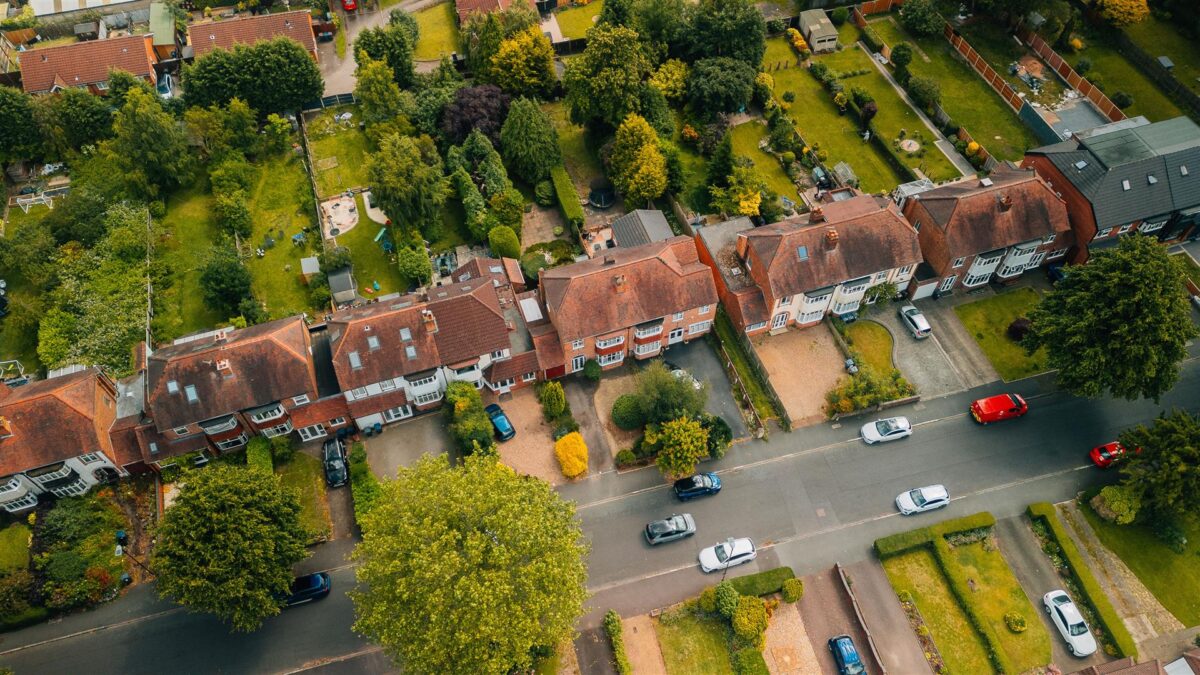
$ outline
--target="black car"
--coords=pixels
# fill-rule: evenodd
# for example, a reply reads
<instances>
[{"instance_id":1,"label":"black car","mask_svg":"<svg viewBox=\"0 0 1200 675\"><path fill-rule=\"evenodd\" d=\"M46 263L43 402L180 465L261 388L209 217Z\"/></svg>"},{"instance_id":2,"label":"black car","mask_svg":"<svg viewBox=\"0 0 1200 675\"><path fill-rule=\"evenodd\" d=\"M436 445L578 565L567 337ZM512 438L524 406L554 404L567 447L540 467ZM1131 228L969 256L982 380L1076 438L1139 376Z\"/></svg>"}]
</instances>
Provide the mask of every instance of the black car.
<instances>
[{"instance_id":1,"label":"black car","mask_svg":"<svg viewBox=\"0 0 1200 675\"><path fill-rule=\"evenodd\" d=\"M326 482L331 487L338 487L346 484L348 479L348 471L346 460L345 446L340 439L330 439L324 442L323 451L323 460Z\"/></svg>"},{"instance_id":2,"label":"black car","mask_svg":"<svg viewBox=\"0 0 1200 675\"><path fill-rule=\"evenodd\" d=\"M722 485L718 476L713 473L703 473L675 481L673 488L678 500L687 501L699 497L716 494L720 491Z\"/></svg>"},{"instance_id":3,"label":"black car","mask_svg":"<svg viewBox=\"0 0 1200 675\"><path fill-rule=\"evenodd\" d=\"M331 592L331 580L327 572L318 572L312 574L296 577L292 584L288 595L281 598L283 607L288 608L314 601L323 598Z\"/></svg>"}]
</instances>

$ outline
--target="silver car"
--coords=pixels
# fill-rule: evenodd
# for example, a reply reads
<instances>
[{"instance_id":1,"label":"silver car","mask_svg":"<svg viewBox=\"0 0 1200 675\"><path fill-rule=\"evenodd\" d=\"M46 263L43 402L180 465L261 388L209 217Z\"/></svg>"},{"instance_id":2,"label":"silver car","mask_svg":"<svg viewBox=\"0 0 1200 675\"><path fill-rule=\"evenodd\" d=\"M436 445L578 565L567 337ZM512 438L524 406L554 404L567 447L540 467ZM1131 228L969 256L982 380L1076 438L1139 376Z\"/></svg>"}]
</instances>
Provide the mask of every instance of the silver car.
<instances>
[{"instance_id":1,"label":"silver car","mask_svg":"<svg viewBox=\"0 0 1200 675\"><path fill-rule=\"evenodd\" d=\"M694 535L696 531L696 526L692 515L686 513L681 515L675 514L663 519L654 521L647 524L644 531L645 538L650 545L664 544Z\"/></svg>"},{"instance_id":2,"label":"silver car","mask_svg":"<svg viewBox=\"0 0 1200 675\"><path fill-rule=\"evenodd\" d=\"M1078 609L1066 592L1060 589L1052 591L1044 595L1043 600L1047 612L1067 644L1069 651L1077 657L1086 657L1097 651L1097 644L1095 639Z\"/></svg>"},{"instance_id":3,"label":"silver car","mask_svg":"<svg viewBox=\"0 0 1200 675\"><path fill-rule=\"evenodd\" d=\"M881 419L867 424L862 427L860 433L865 443L872 444L902 439L912 435L912 427L906 417L900 416L891 418Z\"/></svg>"},{"instance_id":4,"label":"silver car","mask_svg":"<svg viewBox=\"0 0 1200 675\"><path fill-rule=\"evenodd\" d=\"M947 506L950 500L947 489L942 485L934 485L914 489L900 494L895 500L898 509L902 515L910 515L930 511Z\"/></svg>"},{"instance_id":5,"label":"silver car","mask_svg":"<svg viewBox=\"0 0 1200 675\"><path fill-rule=\"evenodd\" d=\"M899 308L898 313L901 321L913 337L917 339L924 339L930 336L932 332L931 326L921 311L914 306L910 304Z\"/></svg>"}]
</instances>

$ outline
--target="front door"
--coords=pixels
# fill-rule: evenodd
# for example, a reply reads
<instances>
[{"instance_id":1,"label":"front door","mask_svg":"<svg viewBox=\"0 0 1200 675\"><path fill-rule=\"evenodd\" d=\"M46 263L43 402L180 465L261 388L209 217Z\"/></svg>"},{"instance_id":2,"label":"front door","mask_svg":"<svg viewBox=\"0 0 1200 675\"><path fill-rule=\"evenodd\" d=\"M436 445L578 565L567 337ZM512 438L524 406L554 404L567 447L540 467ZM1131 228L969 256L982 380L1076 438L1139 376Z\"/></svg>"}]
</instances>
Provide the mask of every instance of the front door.
<instances>
[{"instance_id":1,"label":"front door","mask_svg":"<svg viewBox=\"0 0 1200 675\"><path fill-rule=\"evenodd\" d=\"M788 314L785 312L775 315L772 320L772 329L778 329L782 328L787 324Z\"/></svg>"},{"instance_id":2,"label":"front door","mask_svg":"<svg viewBox=\"0 0 1200 675\"><path fill-rule=\"evenodd\" d=\"M945 278L939 289L943 292L949 291L953 286L956 279L956 275Z\"/></svg>"},{"instance_id":3,"label":"front door","mask_svg":"<svg viewBox=\"0 0 1200 675\"><path fill-rule=\"evenodd\" d=\"M675 344L681 342L683 338L684 334L684 329L680 327L671 330L668 335L668 344Z\"/></svg>"},{"instance_id":4,"label":"front door","mask_svg":"<svg viewBox=\"0 0 1200 675\"><path fill-rule=\"evenodd\" d=\"M572 373L583 369L586 360L584 356L580 355L574 357L572 361Z\"/></svg>"}]
</instances>

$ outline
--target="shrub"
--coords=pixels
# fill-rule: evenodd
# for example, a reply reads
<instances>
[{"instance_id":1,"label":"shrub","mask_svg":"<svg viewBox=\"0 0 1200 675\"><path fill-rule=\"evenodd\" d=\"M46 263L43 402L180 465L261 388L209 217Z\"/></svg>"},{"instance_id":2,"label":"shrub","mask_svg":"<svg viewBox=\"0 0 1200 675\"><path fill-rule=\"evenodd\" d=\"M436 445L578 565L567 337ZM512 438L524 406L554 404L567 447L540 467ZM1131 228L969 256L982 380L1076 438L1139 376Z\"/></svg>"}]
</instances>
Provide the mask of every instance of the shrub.
<instances>
[{"instance_id":1,"label":"shrub","mask_svg":"<svg viewBox=\"0 0 1200 675\"><path fill-rule=\"evenodd\" d=\"M623 631L621 618L615 611L610 609L605 615L603 621L603 627L611 643L618 672L622 675L628 675L634 671L628 659L623 641Z\"/></svg>"},{"instance_id":2,"label":"shrub","mask_svg":"<svg viewBox=\"0 0 1200 675\"><path fill-rule=\"evenodd\" d=\"M293 439L290 434L273 437L270 441L271 457L276 464L282 464L291 460L296 451Z\"/></svg>"},{"instance_id":3,"label":"shrub","mask_svg":"<svg viewBox=\"0 0 1200 675\"><path fill-rule=\"evenodd\" d=\"M845 414L866 409L879 404L913 395L915 391L911 384L907 382L899 372L893 369L889 375L885 377L875 373L873 369L864 367L859 373L845 380L837 387L826 394L826 412L831 418L839 414Z\"/></svg>"},{"instance_id":4,"label":"shrub","mask_svg":"<svg viewBox=\"0 0 1200 675\"><path fill-rule=\"evenodd\" d=\"M944 21L938 12L933 0L910 0L903 5L901 20L904 26L914 33L921 36L931 36L941 32L943 28Z\"/></svg>"},{"instance_id":5,"label":"shrub","mask_svg":"<svg viewBox=\"0 0 1200 675\"><path fill-rule=\"evenodd\" d=\"M1082 76L1086 74L1092 68L1092 62L1087 58L1086 57L1079 59L1074 68L1077 73Z\"/></svg>"},{"instance_id":6,"label":"shrub","mask_svg":"<svg viewBox=\"0 0 1200 675\"><path fill-rule=\"evenodd\" d=\"M738 603L731 619L731 624L737 636L747 641L755 641L767 628L768 618L764 602L760 597L743 595L739 598Z\"/></svg>"},{"instance_id":7,"label":"shrub","mask_svg":"<svg viewBox=\"0 0 1200 675\"><path fill-rule=\"evenodd\" d=\"M798 602L802 598L804 590L803 581L796 578L784 580L782 588L782 596L784 601L792 603Z\"/></svg>"},{"instance_id":8,"label":"shrub","mask_svg":"<svg viewBox=\"0 0 1200 675\"><path fill-rule=\"evenodd\" d=\"M1135 520L1141 507L1141 493L1124 485L1111 485L1105 487L1094 497L1089 502L1094 511L1104 519L1119 525L1127 525Z\"/></svg>"},{"instance_id":9,"label":"shrub","mask_svg":"<svg viewBox=\"0 0 1200 675\"><path fill-rule=\"evenodd\" d=\"M715 588L715 605L719 614L727 619L731 619L737 608L741 595L730 581L721 581Z\"/></svg>"},{"instance_id":10,"label":"shrub","mask_svg":"<svg viewBox=\"0 0 1200 675\"><path fill-rule=\"evenodd\" d=\"M602 368L595 359L589 359L585 362L583 371L584 377L593 382L597 382L600 380L602 373Z\"/></svg>"},{"instance_id":11,"label":"shrub","mask_svg":"<svg viewBox=\"0 0 1200 675\"><path fill-rule=\"evenodd\" d=\"M584 212L577 192L564 166L558 165L551 169L551 177L557 199L564 218L570 228L577 232L584 222Z\"/></svg>"},{"instance_id":12,"label":"shrub","mask_svg":"<svg viewBox=\"0 0 1200 675\"><path fill-rule=\"evenodd\" d=\"M784 583L789 579L796 578L792 568L784 566L753 574L742 576L729 581L739 593L745 595L760 596L778 592L782 589Z\"/></svg>"},{"instance_id":13,"label":"shrub","mask_svg":"<svg viewBox=\"0 0 1200 675\"><path fill-rule=\"evenodd\" d=\"M1111 98L1112 102L1119 108L1124 109L1133 104L1134 100L1131 95L1123 91L1116 91Z\"/></svg>"},{"instance_id":14,"label":"shrub","mask_svg":"<svg viewBox=\"0 0 1200 675\"><path fill-rule=\"evenodd\" d=\"M676 378L661 362L656 361L636 375L636 393L641 406L643 423L661 423L681 417L697 417L702 414L707 396L707 387L696 389L691 380L684 378Z\"/></svg>"},{"instance_id":15,"label":"shrub","mask_svg":"<svg viewBox=\"0 0 1200 675\"><path fill-rule=\"evenodd\" d=\"M571 433L578 432L580 428L578 422L573 418L567 418L555 427L552 433L552 437L556 441Z\"/></svg>"},{"instance_id":16,"label":"shrub","mask_svg":"<svg viewBox=\"0 0 1200 675\"><path fill-rule=\"evenodd\" d=\"M1027 622L1024 616L1015 612L1009 612L1004 615L1004 620L1007 627L1012 633L1021 633L1026 631L1028 627Z\"/></svg>"},{"instance_id":17,"label":"shrub","mask_svg":"<svg viewBox=\"0 0 1200 675\"><path fill-rule=\"evenodd\" d=\"M844 24L849 17L849 10L845 7L839 7L830 12L830 18L833 24L839 27Z\"/></svg>"},{"instance_id":18,"label":"shrub","mask_svg":"<svg viewBox=\"0 0 1200 675\"><path fill-rule=\"evenodd\" d=\"M654 439L646 439L656 445L658 450L656 461L661 472L668 476L685 476L692 473L699 461L709 454L708 441L708 431L696 420L682 417L662 424Z\"/></svg>"},{"instance_id":19,"label":"shrub","mask_svg":"<svg viewBox=\"0 0 1200 675\"><path fill-rule=\"evenodd\" d=\"M862 40L872 52L880 52L884 44L883 40L878 35L870 26L861 30Z\"/></svg>"},{"instance_id":20,"label":"shrub","mask_svg":"<svg viewBox=\"0 0 1200 675\"><path fill-rule=\"evenodd\" d=\"M548 180L543 180L536 184L534 192L535 202L539 205L544 207L553 205L555 196L554 187L553 183Z\"/></svg>"},{"instance_id":21,"label":"shrub","mask_svg":"<svg viewBox=\"0 0 1200 675\"><path fill-rule=\"evenodd\" d=\"M766 24L766 28L768 35L776 35L783 32L786 28L787 24L785 20L780 18L770 20Z\"/></svg>"},{"instance_id":22,"label":"shrub","mask_svg":"<svg viewBox=\"0 0 1200 675\"><path fill-rule=\"evenodd\" d=\"M445 408L450 434L462 454L472 454L478 449L490 449L494 444L494 428L484 409L480 395L470 382L451 382L445 395L446 406Z\"/></svg>"},{"instance_id":23,"label":"shrub","mask_svg":"<svg viewBox=\"0 0 1200 675\"><path fill-rule=\"evenodd\" d=\"M707 586L701 593L699 597L699 605L702 611L712 614L716 611L716 586Z\"/></svg>"},{"instance_id":24,"label":"shrub","mask_svg":"<svg viewBox=\"0 0 1200 675\"><path fill-rule=\"evenodd\" d=\"M521 253L519 240L513 229L504 225L500 225L491 229L488 234L488 242L492 252L496 257L519 258Z\"/></svg>"},{"instance_id":25,"label":"shrub","mask_svg":"<svg viewBox=\"0 0 1200 675\"><path fill-rule=\"evenodd\" d=\"M1011 322L1006 331L1008 338L1016 342L1021 342L1029 332L1032 325L1030 320L1025 317L1018 317Z\"/></svg>"},{"instance_id":26,"label":"shrub","mask_svg":"<svg viewBox=\"0 0 1200 675\"><path fill-rule=\"evenodd\" d=\"M1152 530L1155 536L1165 545L1177 554L1184 554L1188 541L1184 531L1176 520L1170 516L1162 515L1155 517L1152 523Z\"/></svg>"},{"instance_id":27,"label":"shrub","mask_svg":"<svg viewBox=\"0 0 1200 675\"><path fill-rule=\"evenodd\" d=\"M568 478L575 478L587 472L588 464L588 449L582 435L576 431L567 434L555 441L555 453L560 465L563 474Z\"/></svg>"},{"instance_id":28,"label":"shrub","mask_svg":"<svg viewBox=\"0 0 1200 675\"><path fill-rule=\"evenodd\" d=\"M795 94L792 90L783 91L782 98L784 101L789 103L794 102L795 98ZM824 64L816 64L820 65L824 68ZM814 68L816 67L814 64Z\"/></svg>"},{"instance_id":29,"label":"shrub","mask_svg":"<svg viewBox=\"0 0 1200 675\"><path fill-rule=\"evenodd\" d=\"M928 77L914 76L909 81L908 90L914 101L916 103L924 109L931 110L935 107L940 105L941 97L940 86L937 80Z\"/></svg>"},{"instance_id":30,"label":"shrub","mask_svg":"<svg viewBox=\"0 0 1200 675\"><path fill-rule=\"evenodd\" d=\"M623 449L616 454L615 461L617 466L622 468L632 466L638 462L638 458L632 450L628 449Z\"/></svg>"},{"instance_id":31,"label":"shrub","mask_svg":"<svg viewBox=\"0 0 1200 675\"><path fill-rule=\"evenodd\" d=\"M727 422L719 416L705 413L700 416L700 424L707 432L707 446L709 458L718 459L723 457L730 446L732 439L732 432Z\"/></svg>"},{"instance_id":32,"label":"shrub","mask_svg":"<svg viewBox=\"0 0 1200 675\"><path fill-rule=\"evenodd\" d=\"M565 413L567 407L567 403L564 390L560 382L552 380L544 383L539 393L539 400L541 404L544 418L548 421L552 421Z\"/></svg>"},{"instance_id":33,"label":"shrub","mask_svg":"<svg viewBox=\"0 0 1200 675\"><path fill-rule=\"evenodd\" d=\"M732 662L735 675L769 675L770 672L765 662L762 652L753 647L746 647L733 653Z\"/></svg>"},{"instance_id":34,"label":"shrub","mask_svg":"<svg viewBox=\"0 0 1200 675\"><path fill-rule=\"evenodd\" d=\"M269 473L273 471L272 448L270 439L260 436L256 436L247 443L246 450L246 459L248 467L260 469Z\"/></svg>"},{"instance_id":35,"label":"shrub","mask_svg":"<svg viewBox=\"0 0 1200 675\"><path fill-rule=\"evenodd\" d=\"M349 475L354 506L356 517L360 518L368 512L377 500L381 489L378 480L370 470L367 460L364 443L360 442L354 442L348 455Z\"/></svg>"},{"instance_id":36,"label":"shrub","mask_svg":"<svg viewBox=\"0 0 1200 675\"><path fill-rule=\"evenodd\" d=\"M642 413L642 402L636 394L623 394L614 401L611 412L613 422L618 428L628 431L639 429L646 423Z\"/></svg>"},{"instance_id":37,"label":"shrub","mask_svg":"<svg viewBox=\"0 0 1200 675\"><path fill-rule=\"evenodd\" d=\"M781 162L786 165L789 165L795 162L796 158L795 153L789 150L781 153Z\"/></svg>"}]
</instances>

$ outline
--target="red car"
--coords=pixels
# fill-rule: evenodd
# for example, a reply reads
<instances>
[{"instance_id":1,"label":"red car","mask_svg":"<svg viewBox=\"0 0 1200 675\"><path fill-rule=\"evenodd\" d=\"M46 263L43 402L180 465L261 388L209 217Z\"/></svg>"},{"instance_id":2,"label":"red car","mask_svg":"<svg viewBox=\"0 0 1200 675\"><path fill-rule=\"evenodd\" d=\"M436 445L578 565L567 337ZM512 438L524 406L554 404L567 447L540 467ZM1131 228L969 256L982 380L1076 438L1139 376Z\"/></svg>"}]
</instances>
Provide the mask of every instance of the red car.
<instances>
[{"instance_id":1,"label":"red car","mask_svg":"<svg viewBox=\"0 0 1200 675\"><path fill-rule=\"evenodd\" d=\"M1023 398L1015 394L1002 394L974 401L970 407L970 413L977 422L984 424L1022 416L1028 411L1028 407Z\"/></svg>"},{"instance_id":2,"label":"red car","mask_svg":"<svg viewBox=\"0 0 1200 675\"><path fill-rule=\"evenodd\" d=\"M1117 441L1114 441L1094 448L1090 451L1089 456L1096 466L1100 468L1106 468L1123 459L1126 453L1126 449ZM1142 448L1137 448L1134 452L1140 452Z\"/></svg>"},{"instance_id":3,"label":"red car","mask_svg":"<svg viewBox=\"0 0 1200 675\"><path fill-rule=\"evenodd\" d=\"M356 11L358 7L357 0L341 0L342 2L343 9L348 12Z\"/></svg>"}]
</instances>

